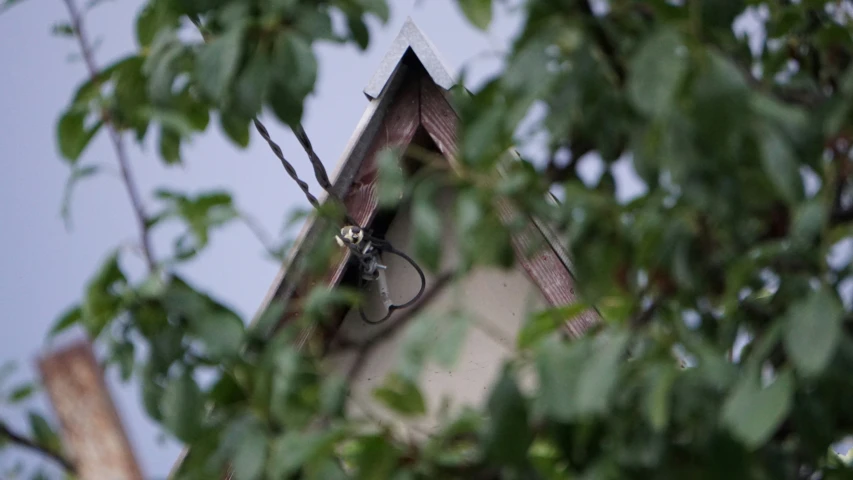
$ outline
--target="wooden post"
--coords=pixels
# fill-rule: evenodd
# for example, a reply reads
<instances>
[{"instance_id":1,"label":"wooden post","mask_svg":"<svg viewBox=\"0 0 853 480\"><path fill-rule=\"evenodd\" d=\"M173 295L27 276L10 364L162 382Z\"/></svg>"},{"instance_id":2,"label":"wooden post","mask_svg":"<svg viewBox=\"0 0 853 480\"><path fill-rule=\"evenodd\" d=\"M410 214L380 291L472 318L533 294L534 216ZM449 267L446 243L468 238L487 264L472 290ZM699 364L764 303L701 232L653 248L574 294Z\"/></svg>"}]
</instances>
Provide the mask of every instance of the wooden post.
<instances>
[{"instance_id":1,"label":"wooden post","mask_svg":"<svg viewBox=\"0 0 853 480\"><path fill-rule=\"evenodd\" d=\"M63 350L48 355L39 360L39 367L47 393L60 423L64 444L80 480L142 480L142 475L121 422L103 378L102 370L96 360L91 345L88 341L81 341Z\"/></svg>"}]
</instances>

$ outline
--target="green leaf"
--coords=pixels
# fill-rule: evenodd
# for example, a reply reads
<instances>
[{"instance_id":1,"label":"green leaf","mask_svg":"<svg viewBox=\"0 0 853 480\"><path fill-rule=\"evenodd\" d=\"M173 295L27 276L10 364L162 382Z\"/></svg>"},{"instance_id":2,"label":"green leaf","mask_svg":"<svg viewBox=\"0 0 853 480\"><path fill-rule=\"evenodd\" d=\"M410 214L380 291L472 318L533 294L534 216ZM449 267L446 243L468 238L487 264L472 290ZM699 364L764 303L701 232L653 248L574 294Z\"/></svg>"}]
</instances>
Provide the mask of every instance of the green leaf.
<instances>
[{"instance_id":1,"label":"green leaf","mask_svg":"<svg viewBox=\"0 0 853 480\"><path fill-rule=\"evenodd\" d=\"M189 371L184 371L181 375L172 378L166 386L160 404L163 417L163 426L181 441L189 443L197 439L202 432L202 418L205 414L202 393L198 385Z\"/></svg>"},{"instance_id":2,"label":"green leaf","mask_svg":"<svg viewBox=\"0 0 853 480\"><path fill-rule=\"evenodd\" d=\"M269 478L288 478L306 464L330 452L341 433L335 429L328 431L313 431L307 432L291 431L273 441L269 465Z\"/></svg>"},{"instance_id":3,"label":"green leaf","mask_svg":"<svg viewBox=\"0 0 853 480\"><path fill-rule=\"evenodd\" d=\"M155 121L161 124L162 128L170 131L182 138L187 137L191 137L199 125L207 121L199 118L192 119L183 111L167 109L143 107L139 113L141 117L145 117L150 121Z\"/></svg>"},{"instance_id":4,"label":"green leaf","mask_svg":"<svg viewBox=\"0 0 853 480\"><path fill-rule=\"evenodd\" d=\"M473 25L482 30L487 30L492 20L492 0L459 0L458 3L464 14Z\"/></svg>"},{"instance_id":5,"label":"green leaf","mask_svg":"<svg viewBox=\"0 0 853 480\"><path fill-rule=\"evenodd\" d=\"M402 166L399 161L400 157L400 152L390 147L382 150L379 154L377 163L379 171L377 191L379 204L383 208L396 206L403 197L405 186L405 177Z\"/></svg>"},{"instance_id":6,"label":"green leaf","mask_svg":"<svg viewBox=\"0 0 853 480\"><path fill-rule=\"evenodd\" d=\"M483 439L485 452L488 458L499 464L512 465L520 465L524 463L529 448L533 440L528 421L528 414L526 402L508 368L504 368L503 373L493 388L488 400L487 409L490 420Z\"/></svg>"},{"instance_id":7,"label":"green leaf","mask_svg":"<svg viewBox=\"0 0 853 480\"><path fill-rule=\"evenodd\" d=\"M159 422L163 420L163 414L161 406L161 399L163 398L164 388L157 383L154 377L156 371L154 362L150 362L144 366L141 384L141 395L142 405L149 417Z\"/></svg>"},{"instance_id":8,"label":"green leaf","mask_svg":"<svg viewBox=\"0 0 853 480\"><path fill-rule=\"evenodd\" d=\"M144 48L150 46L158 29L157 18L157 9L159 2L153 1L144 5L136 20L136 39L139 47Z\"/></svg>"},{"instance_id":9,"label":"green leaf","mask_svg":"<svg viewBox=\"0 0 853 480\"><path fill-rule=\"evenodd\" d=\"M29 412L28 417L32 436L36 443L50 451L55 452L60 452L62 444L59 437L43 416L33 412Z\"/></svg>"},{"instance_id":10,"label":"green leaf","mask_svg":"<svg viewBox=\"0 0 853 480\"><path fill-rule=\"evenodd\" d=\"M143 78L130 82L131 86L140 82L152 101L156 105L167 106L172 102L173 92L176 76L183 71L183 67L188 56L188 50L180 40L176 31L172 29L165 29L157 33L150 48L150 52L143 64L140 73L144 73L148 81ZM131 96L131 92L127 92L127 96Z\"/></svg>"},{"instance_id":11,"label":"green leaf","mask_svg":"<svg viewBox=\"0 0 853 480\"><path fill-rule=\"evenodd\" d=\"M309 9L303 12L295 18L294 28L301 33L310 37L315 40L327 40L331 42L341 43L345 40L335 33L329 11L317 9Z\"/></svg>"},{"instance_id":12,"label":"green leaf","mask_svg":"<svg viewBox=\"0 0 853 480\"><path fill-rule=\"evenodd\" d=\"M245 328L239 316L224 306L219 304L208 296L197 291L176 276L163 297L163 302L169 311L175 314L180 314L187 323L188 329L190 334L201 341L208 356L218 360L234 358L238 355L243 343Z\"/></svg>"},{"instance_id":13,"label":"green leaf","mask_svg":"<svg viewBox=\"0 0 853 480\"><path fill-rule=\"evenodd\" d=\"M216 103L221 103L224 99L229 86L237 71L243 47L244 35L244 28L238 26L227 31L222 35L204 46L197 56L195 73L196 81L204 94L208 96Z\"/></svg>"},{"instance_id":14,"label":"green leaf","mask_svg":"<svg viewBox=\"0 0 853 480\"><path fill-rule=\"evenodd\" d=\"M517 338L517 348L522 349L530 348L538 343L549 335L557 331L579 314L586 310L586 305L581 302L576 303L560 307L552 308L539 312L530 317L520 331Z\"/></svg>"},{"instance_id":15,"label":"green leaf","mask_svg":"<svg viewBox=\"0 0 853 480\"><path fill-rule=\"evenodd\" d=\"M426 413L426 403L417 385L412 381L407 379L401 375L394 373L390 373L386 378L384 383L373 391L374 396L392 410L400 414L410 416L418 416Z\"/></svg>"},{"instance_id":16,"label":"green leaf","mask_svg":"<svg viewBox=\"0 0 853 480\"><path fill-rule=\"evenodd\" d=\"M233 405L246 399L245 393L235 377L236 376L224 371L210 390L209 395L210 400L221 407Z\"/></svg>"},{"instance_id":17,"label":"green leaf","mask_svg":"<svg viewBox=\"0 0 853 480\"><path fill-rule=\"evenodd\" d=\"M321 388L320 396L321 404L321 410L324 414L332 416L338 416L343 414L348 396L349 386L346 378L340 375L333 374L324 378Z\"/></svg>"},{"instance_id":18,"label":"green leaf","mask_svg":"<svg viewBox=\"0 0 853 480\"><path fill-rule=\"evenodd\" d=\"M357 468L358 474L356 478L360 480L384 480L389 479L397 466L400 453L397 449L382 436L372 436L359 439L358 445L359 449L355 461Z\"/></svg>"},{"instance_id":19,"label":"green leaf","mask_svg":"<svg viewBox=\"0 0 853 480\"><path fill-rule=\"evenodd\" d=\"M57 126L57 136L60 153L66 159L73 165L78 159L102 125L101 121L96 122L92 127L86 128L85 121L88 112L84 111L71 110L66 112L61 116Z\"/></svg>"},{"instance_id":20,"label":"green leaf","mask_svg":"<svg viewBox=\"0 0 853 480\"><path fill-rule=\"evenodd\" d=\"M89 334L94 338L98 336L107 324L117 316L123 308L123 299L116 290L126 285L126 279L120 267L119 262L118 252L115 252L108 257L94 277L90 281L86 290L86 296L82 308L82 321Z\"/></svg>"},{"instance_id":21,"label":"green leaf","mask_svg":"<svg viewBox=\"0 0 853 480\"><path fill-rule=\"evenodd\" d=\"M278 36L274 47L273 56L273 70L277 76L277 81L285 86L290 93L301 100L313 90L317 78L318 64L311 45L306 37L297 33L285 33Z\"/></svg>"},{"instance_id":22,"label":"green leaf","mask_svg":"<svg viewBox=\"0 0 853 480\"><path fill-rule=\"evenodd\" d=\"M181 162L181 155L180 150L181 138L179 134L173 130L161 127L159 141L159 152L162 159L169 165L178 164Z\"/></svg>"},{"instance_id":23,"label":"green leaf","mask_svg":"<svg viewBox=\"0 0 853 480\"><path fill-rule=\"evenodd\" d=\"M347 15L347 24L350 34L351 39L356 42L357 46L362 50L366 50L369 44L370 38L368 27L360 15L355 14Z\"/></svg>"},{"instance_id":24,"label":"green leaf","mask_svg":"<svg viewBox=\"0 0 853 480\"><path fill-rule=\"evenodd\" d=\"M469 116L470 120L466 120L462 127L462 141L461 150L463 161L479 166L493 162L496 157L493 153L504 150L505 143L512 140L507 138L503 127L506 115L506 109L503 103L497 101L490 105L474 110L478 114Z\"/></svg>"},{"instance_id":25,"label":"green leaf","mask_svg":"<svg viewBox=\"0 0 853 480\"><path fill-rule=\"evenodd\" d=\"M244 329L244 325L237 315L229 311L211 311L205 317L195 316L190 319L191 329L204 343L211 356L215 358L232 358L238 355L242 344Z\"/></svg>"},{"instance_id":26,"label":"green leaf","mask_svg":"<svg viewBox=\"0 0 853 480\"><path fill-rule=\"evenodd\" d=\"M303 114L304 105L302 99L298 98L289 91L286 86L279 82L273 82L270 91L269 104L278 119L288 125L294 126L300 124Z\"/></svg>"},{"instance_id":27,"label":"green leaf","mask_svg":"<svg viewBox=\"0 0 853 480\"><path fill-rule=\"evenodd\" d=\"M14 388L13 388L8 397L8 401L13 404L21 402L31 397L37 388L35 384L31 383L27 383Z\"/></svg>"},{"instance_id":28,"label":"green leaf","mask_svg":"<svg viewBox=\"0 0 853 480\"><path fill-rule=\"evenodd\" d=\"M597 415L604 414L608 411L613 390L617 385L619 366L624 357L629 338L629 334L620 332L608 339L602 344L596 346L594 355L585 362L579 377L575 392L577 413L581 415Z\"/></svg>"},{"instance_id":29,"label":"green leaf","mask_svg":"<svg viewBox=\"0 0 853 480\"><path fill-rule=\"evenodd\" d=\"M303 35L295 32L287 32L278 36L273 50L272 67L275 76L270 93L270 103L275 114L284 122L290 125L297 125L302 119L304 98L313 90L317 75L317 62L309 42Z\"/></svg>"},{"instance_id":30,"label":"green leaf","mask_svg":"<svg viewBox=\"0 0 853 480\"><path fill-rule=\"evenodd\" d=\"M383 24L387 23L390 17L390 10L387 0L358 0L358 2L363 8L365 12L374 14Z\"/></svg>"},{"instance_id":31,"label":"green leaf","mask_svg":"<svg viewBox=\"0 0 853 480\"><path fill-rule=\"evenodd\" d=\"M195 245L180 245L196 252L208 244L211 228L222 226L238 218L237 212L233 205L232 197L227 193L219 190L214 190L201 193L194 197L178 192L161 189L156 192L157 197L167 202L169 206L166 211L160 214L161 219L165 217L178 216L185 221L195 241Z\"/></svg>"},{"instance_id":32,"label":"green leaf","mask_svg":"<svg viewBox=\"0 0 853 480\"><path fill-rule=\"evenodd\" d=\"M822 232L827 220L827 210L820 198L817 197L801 203L795 208L791 233L793 238L802 242L811 242Z\"/></svg>"},{"instance_id":33,"label":"green leaf","mask_svg":"<svg viewBox=\"0 0 853 480\"><path fill-rule=\"evenodd\" d=\"M122 381L126 382L131 378L135 364L135 348L133 343L129 341L118 343L113 353L114 357L114 361L119 365L120 377Z\"/></svg>"},{"instance_id":34,"label":"green leaf","mask_svg":"<svg viewBox=\"0 0 853 480\"><path fill-rule=\"evenodd\" d=\"M651 373L649 382L647 385L647 392L645 400L645 413L649 423L655 431L659 432L665 429L669 422L670 414L670 408L672 393L672 387L677 376L677 370L669 365L656 367Z\"/></svg>"},{"instance_id":35,"label":"green leaf","mask_svg":"<svg viewBox=\"0 0 853 480\"><path fill-rule=\"evenodd\" d=\"M61 211L61 215L68 228L71 224L71 215L70 211L72 194L78 182L84 179L92 176L96 174L100 171L100 167L92 165L81 167L74 165L65 185L63 196Z\"/></svg>"},{"instance_id":36,"label":"green leaf","mask_svg":"<svg viewBox=\"0 0 853 480\"><path fill-rule=\"evenodd\" d=\"M732 434L748 447L754 449L765 443L788 414L792 405L794 390L794 377L790 371L781 372L769 387L762 389L758 381L757 372L753 372L742 377L724 404L722 414L722 420Z\"/></svg>"},{"instance_id":37,"label":"green leaf","mask_svg":"<svg viewBox=\"0 0 853 480\"><path fill-rule=\"evenodd\" d=\"M158 31L165 28L175 28L179 26L178 16L170 7L170 2L159 0L150 0L139 13L136 20L135 28L137 44L143 49L151 45Z\"/></svg>"},{"instance_id":38,"label":"green leaf","mask_svg":"<svg viewBox=\"0 0 853 480\"><path fill-rule=\"evenodd\" d=\"M262 478L268 456L269 444L270 443L265 431L258 422L245 422L245 424L238 433L237 447L232 460L232 465L235 480L257 480Z\"/></svg>"},{"instance_id":39,"label":"green leaf","mask_svg":"<svg viewBox=\"0 0 853 480\"><path fill-rule=\"evenodd\" d=\"M433 200L434 196L433 187L422 184L415 192L412 208L412 218L414 242L414 252L418 260L422 261L425 268L437 272L441 258L441 244L443 228L442 217Z\"/></svg>"},{"instance_id":40,"label":"green leaf","mask_svg":"<svg viewBox=\"0 0 853 480\"><path fill-rule=\"evenodd\" d=\"M9 9L18 4L23 2L23 0L3 0L0 4L0 14L4 13Z\"/></svg>"},{"instance_id":41,"label":"green leaf","mask_svg":"<svg viewBox=\"0 0 853 480\"><path fill-rule=\"evenodd\" d=\"M247 118L254 118L260 113L265 99L268 93L271 73L270 58L262 51L256 51L249 59L246 66L235 82L233 107L238 113Z\"/></svg>"},{"instance_id":42,"label":"green leaf","mask_svg":"<svg viewBox=\"0 0 853 480\"><path fill-rule=\"evenodd\" d=\"M59 23L54 25L51 29L51 33L56 36L61 37L73 37L75 34L74 27L67 23Z\"/></svg>"},{"instance_id":43,"label":"green leaf","mask_svg":"<svg viewBox=\"0 0 853 480\"><path fill-rule=\"evenodd\" d=\"M536 356L536 363L540 387L537 400L541 408L546 415L559 421L571 421L575 419L577 406L576 385L581 374L584 362L592 352L588 341L584 339L579 340L567 345L555 338L551 338L541 343Z\"/></svg>"},{"instance_id":44,"label":"green leaf","mask_svg":"<svg viewBox=\"0 0 853 480\"><path fill-rule=\"evenodd\" d=\"M649 116L661 116L670 110L682 81L686 74L688 66L686 47L680 34L671 29L663 29L654 33L643 42L630 62L627 89L630 100L639 111Z\"/></svg>"},{"instance_id":45,"label":"green leaf","mask_svg":"<svg viewBox=\"0 0 853 480\"><path fill-rule=\"evenodd\" d=\"M225 112L221 112L220 117L222 129L232 141L244 149L248 146L250 138L250 120L242 116Z\"/></svg>"},{"instance_id":46,"label":"green leaf","mask_svg":"<svg viewBox=\"0 0 853 480\"><path fill-rule=\"evenodd\" d=\"M843 308L835 294L824 286L792 304L785 315L786 328L784 334L785 347L795 367L803 376L810 377L819 375L826 367L834 355L843 336L842 328Z\"/></svg>"},{"instance_id":47,"label":"green leaf","mask_svg":"<svg viewBox=\"0 0 853 480\"><path fill-rule=\"evenodd\" d=\"M63 314L62 314L48 333L48 339L60 333L77 324L82 319L83 313L81 306L76 305L66 310Z\"/></svg>"},{"instance_id":48,"label":"green leaf","mask_svg":"<svg viewBox=\"0 0 853 480\"><path fill-rule=\"evenodd\" d=\"M780 131L772 127L759 130L761 146L761 157L762 165L766 174L783 199L793 204L799 201L803 193L803 185L799 170L799 163L794 151Z\"/></svg>"}]
</instances>

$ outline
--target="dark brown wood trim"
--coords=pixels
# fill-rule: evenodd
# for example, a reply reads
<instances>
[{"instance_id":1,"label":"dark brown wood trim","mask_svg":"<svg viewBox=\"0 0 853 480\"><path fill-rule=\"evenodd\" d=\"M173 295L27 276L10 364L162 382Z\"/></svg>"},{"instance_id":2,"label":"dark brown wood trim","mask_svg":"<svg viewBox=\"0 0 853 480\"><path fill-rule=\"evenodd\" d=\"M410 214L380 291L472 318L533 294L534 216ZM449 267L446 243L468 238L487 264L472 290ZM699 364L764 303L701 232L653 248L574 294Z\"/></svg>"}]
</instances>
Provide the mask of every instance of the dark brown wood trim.
<instances>
[{"instance_id":1,"label":"dark brown wood trim","mask_svg":"<svg viewBox=\"0 0 853 480\"><path fill-rule=\"evenodd\" d=\"M351 185L343 199L347 211L352 218L362 226L368 227L375 217L378 209L378 197L376 185L378 174L378 155L387 148L397 148L402 152L409 146L420 126L420 84L422 80L423 72L416 70L408 74L392 102L355 176ZM288 308L279 325L289 322L300 315L302 300L318 282L331 287L338 284L344 276L350 253L342 248L330 262L330 267L321 278L307 279L301 281L288 301ZM302 334L299 343L304 344L313 334L315 328L307 328Z\"/></svg>"},{"instance_id":2,"label":"dark brown wood trim","mask_svg":"<svg viewBox=\"0 0 853 480\"><path fill-rule=\"evenodd\" d=\"M575 291L575 283L571 273L534 222L530 218L524 231L514 234L512 239L517 258L530 279L536 284L550 305L559 306L570 305L578 301ZM441 89L431 82L423 81L421 85L421 122L441 152L452 165L456 165L458 146L457 132L458 124L458 116ZM572 337L579 337L588 329L600 321L598 314L593 309L588 309L566 324L566 330ZM509 223L516 218L517 212L507 200L498 200L497 207L503 221ZM532 251L535 247L545 246Z\"/></svg>"}]
</instances>

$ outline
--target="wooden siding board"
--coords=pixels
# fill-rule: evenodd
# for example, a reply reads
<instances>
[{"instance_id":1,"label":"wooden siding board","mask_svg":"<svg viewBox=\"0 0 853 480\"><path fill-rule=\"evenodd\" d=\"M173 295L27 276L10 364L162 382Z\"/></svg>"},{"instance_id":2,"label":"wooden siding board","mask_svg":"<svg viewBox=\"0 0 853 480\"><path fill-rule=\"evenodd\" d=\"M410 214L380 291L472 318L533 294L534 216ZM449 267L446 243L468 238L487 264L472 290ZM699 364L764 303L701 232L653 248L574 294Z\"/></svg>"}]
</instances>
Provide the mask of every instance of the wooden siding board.
<instances>
[{"instance_id":1,"label":"wooden siding board","mask_svg":"<svg viewBox=\"0 0 853 480\"><path fill-rule=\"evenodd\" d=\"M521 232L513 234L512 239L514 249L520 263L529 276L537 285L550 305L555 306L569 305L578 301L574 286L574 280L568 268L535 222L527 221L527 227ZM434 84L429 82L421 82L421 122L441 152L453 166L457 165L458 143L457 135L458 115L448 102L445 93ZM576 338L601 320L593 309L587 309L565 325L569 334ZM508 223L515 219L517 214L509 201L501 199L497 201L498 210L503 222ZM544 244L546 248L539 248L531 255L531 249Z\"/></svg>"},{"instance_id":2,"label":"wooden siding board","mask_svg":"<svg viewBox=\"0 0 853 480\"><path fill-rule=\"evenodd\" d=\"M143 477L120 419L104 381L101 368L95 358L91 344L86 340L65 349L41 358L38 365L48 396L59 421L65 446L81 480L142 480Z\"/></svg>"}]
</instances>

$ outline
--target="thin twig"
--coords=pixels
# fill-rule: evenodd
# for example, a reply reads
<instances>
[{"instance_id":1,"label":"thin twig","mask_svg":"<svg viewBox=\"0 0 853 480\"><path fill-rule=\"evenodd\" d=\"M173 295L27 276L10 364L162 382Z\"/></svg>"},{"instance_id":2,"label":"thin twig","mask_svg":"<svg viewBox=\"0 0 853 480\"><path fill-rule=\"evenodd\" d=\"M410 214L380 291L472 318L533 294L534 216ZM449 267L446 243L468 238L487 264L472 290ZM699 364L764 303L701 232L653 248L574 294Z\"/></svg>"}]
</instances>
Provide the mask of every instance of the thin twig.
<instances>
[{"instance_id":1,"label":"thin twig","mask_svg":"<svg viewBox=\"0 0 853 480\"><path fill-rule=\"evenodd\" d=\"M352 382L360 373L363 369L370 352L380 343L389 338L397 332L413 318L441 292L450 282L455 275L455 272L447 272L438 276L434 283L422 296L420 300L414 305L403 311L393 324L370 338L358 344L357 349L356 357L349 369L347 373L347 378L348 382Z\"/></svg>"},{"instance_id":2,"label":"thin twig","mask_svg":"<svg viewBox=\"0 0 853 480\"><path fill-rule=\"evenodd\" d=\"M109 115L103 114L103 122L107 129L117 157L121 177L128 194L140 232L142 250L148 269L153 272L156 268L156 261L152 250L147 219L139 192L133 176L124 143L123 135L113 123ZM73 0L63 0L69 13L72 26L80 48L82 57L92 81L96 82L99 75L99 70L95 61L93 51L85 30L82 16Z\"/></svg>"},{"instance_id":3,"label":"thin twig","mask_svg":"<svg viewBox=\"0 0 853 480\"><path fill-rule=\"evenodd\" d=\"M4 438L15 445L38 453L54 461L59 464L68 472L74 474L76 473L76 469L72 463L61 454L38 444L34 441L12 430L4 423L0 421L0 438Z\"/></svg>"}]
</instances>

